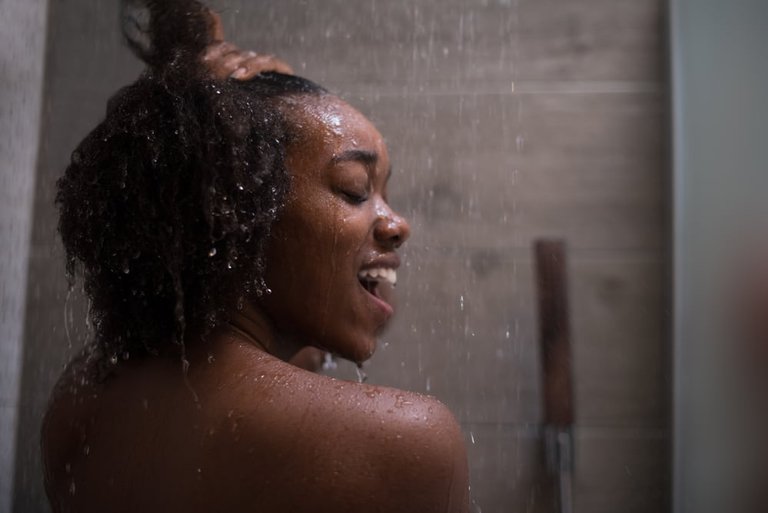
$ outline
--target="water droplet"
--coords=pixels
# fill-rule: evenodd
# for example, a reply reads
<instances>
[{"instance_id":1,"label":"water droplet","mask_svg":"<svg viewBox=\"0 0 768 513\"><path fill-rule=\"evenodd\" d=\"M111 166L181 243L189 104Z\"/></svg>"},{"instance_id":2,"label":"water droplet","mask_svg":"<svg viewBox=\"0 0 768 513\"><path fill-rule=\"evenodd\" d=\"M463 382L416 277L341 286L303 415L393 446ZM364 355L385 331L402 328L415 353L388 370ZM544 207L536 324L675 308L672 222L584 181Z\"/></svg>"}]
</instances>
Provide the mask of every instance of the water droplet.
<instances>
[{"instance_id":1,"label":"water droplet","mask_svg":"<svg viewBox=\"0 0 768 513\"><path fill-rule=\"evenodd\" d=\"M516 143L517 151L519 152L523 151L525 144L525 140L523 136L519 134L516 138Z\"/></svg>"},{"instance_id":2,"label":"water droplet","mask_svg":"<svg viewBox=\"0 0 768 513\"><path fill-rule=\"evenodd\" d=\"M474 445L476 442L474 437L474 433L470 431L470 435L471 443Z\"/></svg>"},{"instance_id":3,"label":"water droplet","mask_svg":"<svg viewBox=\"0 0 768 513\"><path fill-rule=\"evenodd\" d=\"M209 257L213 257L217 254L217 250L216 248L212 248L209 252L208 255Z\"/></svg>"},{"instance_id":4,"label":"water droplet","mask_svg":"<svg viewBox=\"0 0 768 513\"><path fill-rule=\"evenodd\" d=\"M116 354L115 354L110 357L110 362L112 365L116 365L118 362L118 358Z\"/></svg>"},{"instance_id":5,"label":"water droplet","mask_svg":"<svg viewBox=\"0 0 768 513\"><path fill-rule=\"evenodd\" d=\"M337 369L338 365L332 354L326 352L324 355L324 360L322 366L322 371L328 371Z\"/></svg>"},{"instance_id":6,"label":"water droplet","mask_svg":"<svg viewBox=\"0 0 768 513\"><path fill-rule=\"evenodd\" d=\"M357 376L359 384L360 383L364 383L367 379L367 374L363 371L362 366L362 364L358 364L356 368Z\"/></svg>"},{"instance_id":7,"label":"water droplet","mask_svg":"<svg viewBox=\"0 0 768 513\"><path fill-rule=\"evenodd\" d=\"M89 445L85 445L83 451L85 456L89 456L90 452L90 448Z\"/></svg>"},{"instance_id":8,"label":"water droplet","mask_svg":"<svg viewBox=\"0 0 768 513\"><path fill-rule=\"evenodd\" d=\"M464 311L464 297L462 294L459 299L460 310L463 311Z\"/></svg>"},{"instance_id":9,"label":"water droplet","mask_svg":"<svg viewBox=\"0 0 768 513\"><path fill-rule=\"evenodd\" d=\"M215 357L211 354L209 354L207 360L209 364L211 364L215 362Z\"/></svg>"}]
</instances>

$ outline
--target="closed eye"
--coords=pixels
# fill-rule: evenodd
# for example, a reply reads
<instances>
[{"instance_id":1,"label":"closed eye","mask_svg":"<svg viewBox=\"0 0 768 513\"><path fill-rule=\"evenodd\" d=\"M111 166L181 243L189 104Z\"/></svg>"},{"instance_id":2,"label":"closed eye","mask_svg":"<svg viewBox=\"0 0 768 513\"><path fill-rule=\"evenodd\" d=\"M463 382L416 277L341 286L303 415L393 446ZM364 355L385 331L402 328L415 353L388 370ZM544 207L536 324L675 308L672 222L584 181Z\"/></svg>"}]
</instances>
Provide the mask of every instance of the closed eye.
<instances>
[{"instance_id":1,"label":"closed eye","mask_svg":"<svg viewBox=\"0 0 768 513\"><path fill-rule=\"evenodd\" d=\"M368 198L368 193L360 193L352 191L341 191L342 195L347 202L354 205L358 205L364 203Z\"/></svg>"}]
</instances>

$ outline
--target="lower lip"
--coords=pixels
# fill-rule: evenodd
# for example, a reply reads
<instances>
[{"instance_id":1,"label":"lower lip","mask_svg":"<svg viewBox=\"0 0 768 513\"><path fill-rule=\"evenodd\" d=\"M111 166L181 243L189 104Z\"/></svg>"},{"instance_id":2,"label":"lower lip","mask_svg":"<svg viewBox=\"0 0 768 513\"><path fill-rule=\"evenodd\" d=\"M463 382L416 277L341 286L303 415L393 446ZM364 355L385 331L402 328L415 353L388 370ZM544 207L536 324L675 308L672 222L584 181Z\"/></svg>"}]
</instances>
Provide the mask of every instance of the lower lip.
<instances>
[{"instance_id":1,"label":"lower lip","mask_svg":"<svg viewBox=\"0 0 768 513\"><path fill-rule=\"evenodd\" d=\"M389 304L371 293L361 284L359 285L367 297L385 314L386 318L391 317L394 313L394 308Z\"/></svg>"}]
</instances>

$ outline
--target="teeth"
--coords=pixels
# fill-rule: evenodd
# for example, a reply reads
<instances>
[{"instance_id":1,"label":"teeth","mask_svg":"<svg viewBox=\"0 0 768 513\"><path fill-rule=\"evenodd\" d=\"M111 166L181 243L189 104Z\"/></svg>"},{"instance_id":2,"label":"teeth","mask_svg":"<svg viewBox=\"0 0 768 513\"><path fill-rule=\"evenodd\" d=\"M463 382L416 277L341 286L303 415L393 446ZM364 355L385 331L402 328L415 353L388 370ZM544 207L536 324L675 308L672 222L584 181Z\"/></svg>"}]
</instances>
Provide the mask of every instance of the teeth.
<instances>
[{"instance_id":1,"label":"teeth","mask_svg":"<svg viewBox=\"0 0 768 513\"><path fill-rule=\"evenodd\" d=\"M371 280L383 280L389 282L392 286L396 285L397 279L397 273L395 269L379 268L373 268L375 269L370 269L359 272L358 277L362 280L366 279Z\"/></svg>"}]
</instances>

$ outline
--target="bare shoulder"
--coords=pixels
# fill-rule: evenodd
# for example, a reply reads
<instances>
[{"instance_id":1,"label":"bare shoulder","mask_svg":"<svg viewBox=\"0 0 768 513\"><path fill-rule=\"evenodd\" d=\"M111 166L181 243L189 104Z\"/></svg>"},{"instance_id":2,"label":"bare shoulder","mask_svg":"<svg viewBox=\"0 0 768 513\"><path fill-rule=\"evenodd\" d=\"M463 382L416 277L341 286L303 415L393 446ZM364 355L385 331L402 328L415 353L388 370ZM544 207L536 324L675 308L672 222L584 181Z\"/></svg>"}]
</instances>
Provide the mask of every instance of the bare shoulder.
<instances>
[{"instance_id":1,"label":"bare shoulder","mask_svg":"<svg viewBox=\"0 0 768 513\"><path fill-rule=\"evenodd\" d=\"M347 382L313 374L280 362L272 362L261 367L260 379L273 384L268 391L253 399L250 412L242 414L241 427L251 443L269 446L254 456L253 466L259 467L270 461L271 468L302 485L301 496L294 493L277 494L274 511L319 511L320 504L329 511L375 511L466 512L468 507L468 483L466 453L461 429L449 409L433 397L391 388Z\"/></svg>"},{"instance_id":2,"label":"bare shoulder","mask_svg":"<svg viewBox=\"0 0 768 513\"><path fill-rule=\"evenodd\" d=\"M390 388L347 382L313 374L260 353L238 348L209 362L205 358L184 375L175 361L149 360L126 366L104 385L80 386L57 396L51 406L43 435L49 495L61 508L87 512L105 510L103 506L117 501L133 511L167 511L170 503L179 511L286 512L411 512L466 513L468 506L466 454L461 431L450 410L432 397Z\"/></svg>"},{"instance_id":3,"label":"bare shoulder","mask_svg":"<svg viewBox=\"0 0 768 513\"><path fill-rule=\"evenodd\" d=\"M364 436L378 440L368 447L368 453L379 464L387 494L389 511L409 511L464 512L468 506L468 481L466 451L462 432L454 417L447 407L433 397L390 388L355 384L354 395L376 398L368 404L369 410L354 417L360 422L359 429L361 440L365 444Z\"/></svg>"}]
</instances>

